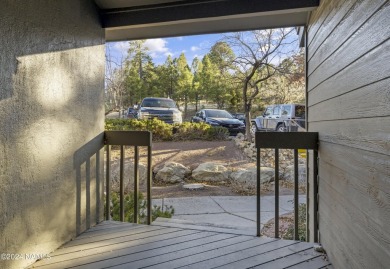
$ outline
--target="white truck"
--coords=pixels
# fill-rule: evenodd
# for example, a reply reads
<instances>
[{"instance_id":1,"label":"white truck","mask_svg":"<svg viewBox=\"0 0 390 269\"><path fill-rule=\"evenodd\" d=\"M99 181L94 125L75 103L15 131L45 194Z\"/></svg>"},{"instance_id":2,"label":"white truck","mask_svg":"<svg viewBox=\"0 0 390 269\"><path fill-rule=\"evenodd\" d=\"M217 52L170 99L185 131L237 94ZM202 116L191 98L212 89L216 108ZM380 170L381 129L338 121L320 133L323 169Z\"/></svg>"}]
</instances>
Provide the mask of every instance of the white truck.
<instances>
[{"instance_id":1,"label":"white truck","mask_svg":"<svg viewBox=\"0 0 390 269\"><path fill-rule=\"evenodd\" d=\"M137 118L140 119L151 119L156 118L169 124L178 123L182 123L182 114L173 100L168 98L152 97L145 97L142 101L138 107Z\"/></svg>"}]
</instances>

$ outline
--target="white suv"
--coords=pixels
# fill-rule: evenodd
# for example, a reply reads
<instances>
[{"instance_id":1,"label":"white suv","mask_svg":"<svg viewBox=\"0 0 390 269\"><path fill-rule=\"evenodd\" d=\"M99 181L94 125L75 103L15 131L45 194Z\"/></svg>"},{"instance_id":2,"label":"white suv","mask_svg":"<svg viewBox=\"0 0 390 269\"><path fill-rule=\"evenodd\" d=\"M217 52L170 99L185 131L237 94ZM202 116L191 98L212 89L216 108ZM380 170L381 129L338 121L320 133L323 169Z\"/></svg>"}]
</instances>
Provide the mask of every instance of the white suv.
<instances>
[{"instance_id":1,"label":"white suv","mask_svg":"<svg viewBox=\"0 0 390 269\"><path fill-rule=\"evenodd\" d=\"M252 132L259 131L277 131L281 132L290 131L296 131L300 128L305 128L305 106L301 104L274 104L276 105L271 105L266 108L262 116L257 117L251 120L251 128Z\"/></svg>"}]
</instances>

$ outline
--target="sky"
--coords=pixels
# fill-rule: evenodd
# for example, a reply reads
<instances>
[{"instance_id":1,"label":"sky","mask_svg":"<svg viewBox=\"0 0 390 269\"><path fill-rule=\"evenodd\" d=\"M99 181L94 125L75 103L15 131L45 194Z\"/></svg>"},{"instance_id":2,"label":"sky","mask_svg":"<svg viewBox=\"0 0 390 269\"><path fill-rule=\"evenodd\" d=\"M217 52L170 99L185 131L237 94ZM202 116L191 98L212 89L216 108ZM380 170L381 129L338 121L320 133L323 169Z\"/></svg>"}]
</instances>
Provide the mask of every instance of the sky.
<instances>
[{"instance_id":1,"label":"sky","mask_svg":"<svg viewBox=\"0 0 390 269\"><path fill-rule=\"evenodd\" d=\"M180 37L162 38L150 39L146 40L145 45L149 49L149 54L152 58L155 65L160 65L164 63L169 54L173 58L178 58L182 52L186 57L188 65L190 65L195 57L201 60L210 50L213 45L224 38L224 34L219 34L210 34L187 36ZM111 61L116 63L117 67L126 58L129 45L129 41L123 41L119 42L108 42L106 48L106 52ZM280 60L278 56L273 60L276 65ZM290 37L293 38L294 35Z\"/></svg>"},{"instance_id":2,"label":"sky","mask_svg":"<svg viewBox=\"0 0 390 269\"><path fill-rule=\"evenodd\" d=\"M221 34L211 34L207 35L202 35L178 37L166 38L148 39L145 44L148 48L153 61L157 66L164 63L169 54L173 58L178 58L182 52L185 54L188 64L191 65L192 61L195 57L202 59L204 55L208 53L210 49L218 40L222 39L223 35ZM110 52L111 58L114 58L118 62L127 55L127 51L129 47L127 40L120 42L111 42L106 44Z\"/></svg>"}]
</instances>

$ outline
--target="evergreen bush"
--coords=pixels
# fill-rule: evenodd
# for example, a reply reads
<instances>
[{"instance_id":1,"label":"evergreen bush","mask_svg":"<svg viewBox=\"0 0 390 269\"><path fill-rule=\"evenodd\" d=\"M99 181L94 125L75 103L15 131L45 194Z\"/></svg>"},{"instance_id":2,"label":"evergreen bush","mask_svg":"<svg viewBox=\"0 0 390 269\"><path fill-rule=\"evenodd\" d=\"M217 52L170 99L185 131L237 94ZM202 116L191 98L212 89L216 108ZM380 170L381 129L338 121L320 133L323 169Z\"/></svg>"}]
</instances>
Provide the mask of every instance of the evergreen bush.
<instances>
[{"instance_id":1,"label":"evergreen bush","mask_svg":"<svg viewBox=\"0 0 390 269\"><path fill-rule=\"evenodd\" d=\"M154 141L168 141L172 140L172 130L173 126L157 119L147 120L139 120L117 119L105 119L105 130L108 131L114 130L133 131L148 131L152 132L152 137Z\"/></svg>"},{"instance_id":2,"label":"evergreen bush","mask_svg":"<svg viewBox=\"0 0 390 269\"><path fill-rule=\"evenodd\" d=\"M133 222L134 218L134 193L129 193L124 196L124 222ZM111 216L112 220L119 221L120 219L120 194L114 191L111 195ZM152 221L159 217L171 218L174 213L174 208L171 206L166 206L162 209L160 206L154 205L152 208ZM139 207L139 223L146 224L147 204L142 193L139 193L138 201Z\"/></svg>"},{"instance_id":3,"label":"evergreen bush","mask_svg":"<svg viewBox=\"0 0 390 269\"><path fill-rule=\"evenodd\" d=\"M157 119L149 120L139 120L117 119L106 119L105 124L105 130L108 131L114 130L137 131L148 131L152 132L152 137L153 141L175 141L198 140L226 140L230 134L227 129L223 127L215 127L205 123L196 123L184 122L181 124L177 124L171 125Z\"/></svg>"}]
</instances>

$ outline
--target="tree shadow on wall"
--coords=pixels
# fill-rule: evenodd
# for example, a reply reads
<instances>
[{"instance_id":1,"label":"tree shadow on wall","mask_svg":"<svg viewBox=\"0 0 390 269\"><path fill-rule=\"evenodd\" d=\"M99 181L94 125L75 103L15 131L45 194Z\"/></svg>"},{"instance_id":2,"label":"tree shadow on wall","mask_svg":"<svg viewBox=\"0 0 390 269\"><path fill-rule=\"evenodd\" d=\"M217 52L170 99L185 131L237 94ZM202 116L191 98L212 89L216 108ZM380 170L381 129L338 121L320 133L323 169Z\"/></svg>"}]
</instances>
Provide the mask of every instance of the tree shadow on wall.
<instances>
[{"instance_id":1,"label":"tree shadow on wall","mask_svg":"<svg viewBox=\"0 0 390 269\"><path fill-rule=\"evenodd\" d=\"M0 101L13 97L14 93L14 85L13 81L18 69L19 64L19 60L15 58L13 62L12 60L8 66L8 70L6 69L3 71L6 73L0 72ZM9 72L8 74L5 72ZM12 72L10 71L13 70Z\"/></svg>"}]
</instances>

